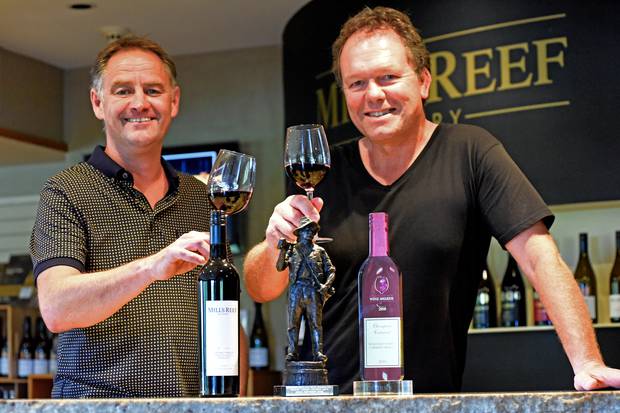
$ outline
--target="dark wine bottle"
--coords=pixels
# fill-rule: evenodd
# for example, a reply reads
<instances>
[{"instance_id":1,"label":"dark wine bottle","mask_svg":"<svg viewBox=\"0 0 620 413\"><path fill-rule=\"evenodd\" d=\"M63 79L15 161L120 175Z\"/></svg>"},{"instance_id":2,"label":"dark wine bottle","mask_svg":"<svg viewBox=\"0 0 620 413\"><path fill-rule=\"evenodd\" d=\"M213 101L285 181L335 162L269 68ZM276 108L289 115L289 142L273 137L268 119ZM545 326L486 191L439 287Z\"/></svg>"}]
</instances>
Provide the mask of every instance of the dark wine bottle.
<instances>
[{"instance_id":1,"label":"dark wine bottle","mask_svg":"<svg viewBox=\"0 0 620 413\"><path fill-rule=\"evenodd\" d=\"M255 305L255 316L250 338L249 361L250 368L257 370L269 369L269 354L268 339L262 315L262 304L257 302Z\"/></svg>"},{"instance_id":2,"label":"dark wine bottle","mask_svg":"<svg viewBox=\"0 0 620 413\"><path fill-rule=\"evenodd\" d=\"M587 233L579 233L579 257L575 272L575 278L587 305L593 323L596 323L598 319L597 314L597 293L596 278L589 259L588 248L588 237Z\"/></svg>"},{"instance_id":3,"label":"dark wine bottle","mask_svg":"<svg viewBox=\"0 0 620 413\"><path fill-rule=\"evenodd\" d=\"M478 329L496 327L497 325L497 302L495 286L487 266L485 263L476 298L476 302L474 310L473 327Z\"/></svg>"},{"instance_id":4,"label":"dark wine bottle","mask_svg":"<svg viewBox=\"0 0 620 413\"><path fill-rule=\"evenodd\" d=\"M0 346L1 350L0 355L0 376L6 377L10 375L9 366L9 359L8 342L7 337L5 331L2 327L2 323L3 319L0 317Z\"/></svg>"},{"instance_id":5,"label":"dark wine bottle","mask_svg":"<svg viewBox=\"0 0 620 413\"><path fill-rule=\"evenodd\" d=\"M239 345L240 341L239 316L240 283L238 273L234 266L227 259L225 215L220 211L212 211L210 229L210 258L200 271L199 276L199 329L200 351L200 395L204 397L231 396L239 396Z\"/></svg>"},{"instance_id":6,"label":"dark wine bottle","mask_svg":"<svg viewBox=\"0 0 620 413\"><path fill-rule=\"evenodd\" d=\"M516 262L513 257L509 254L509 261L501 285L501 323L503 327L526 326L526 314L525 287Z\"/></svg>"},{"instance_id":7,"label":"dark wine bottle","mask_svg":"<svg viewBox=\"0 0 620 413\"><path fill-rule=\"evenodd\" d=\"M36 320L36 331L34 351L33 374L49 374L49 341L46 327L42 318L38 317Z\"/></svg>"},{"instance_id":8,"label":"dark wine bottle","mask_svg":"<svg viewBox=\"0 0 620 413\"><path fill-rule=\"evenodd\" d=\"M31 331L31 320L30 316L25 316L23 323L23 330L18 352L17 372L17 376L21 378L25 378L32 374L34 366L33 360L34 354L34 350Z\"/></svg>"},{"instance_id":9,"label":"dark wine bottle","mask_svg":"<svg viewBox=\"0 0 620 413\"><path fill-rule=\"evenodd\" d=\"M537 291L533 289L533 299L534 321L534 325L552 325L551 321Z\"/></svg>"},{"instance_id":10,"label":"dark wine bottle","mask_svg":"<svg viewBox=\"0 0 620 413\"><path fill-rule=\"evenodd\" d=\"M609 303L610 321L614 323L620 323L620 231L616 231L616 257L610 274L609 297Z\"/></svg>"},{"instance_id":11,"label":"dark wine bottle","mask_svg":"<svg viewBox=\"0 0 620 413\"><path fill-rule=\"evenodd\" d=\"M404 376L403 347L402 275L398 267L389 255L388 236L388 217L386 213L377 212L369 214L369 255L360 268L358 275L358 287L360 362L360 375L362 380L402 380Z\"/></svg>"}]
</instances>

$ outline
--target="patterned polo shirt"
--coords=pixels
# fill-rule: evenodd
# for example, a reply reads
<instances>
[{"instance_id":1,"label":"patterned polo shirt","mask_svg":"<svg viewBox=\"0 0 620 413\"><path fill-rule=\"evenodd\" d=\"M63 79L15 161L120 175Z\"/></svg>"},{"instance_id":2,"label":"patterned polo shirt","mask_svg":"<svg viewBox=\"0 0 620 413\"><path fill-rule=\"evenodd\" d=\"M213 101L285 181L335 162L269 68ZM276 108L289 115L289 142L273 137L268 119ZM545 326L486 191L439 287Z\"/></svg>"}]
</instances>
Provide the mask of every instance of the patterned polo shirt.
<instances>
[{"instance_id":1,"label":"patterned polo shirt","mask_svg":"<svg viewBox=\"0 0 620 413\"><path fill-rule=\"evenodd\" d=\"M183 234L192 230L208 231L210 207L204 183L187 174L177 173L169 164L162 160L170 190L152 209L144 195L134 188L132 175L107 156L102 147L97 147L88 161L79 163L51 177L44 186L31 239L31 248L35 277L48 268L58 265L74 266L87 278L90 273L114 268L129 262L158 252ZM108 319L88 328L77 328L60 334L58 344L58 368L52 393L53 397L156 397L197 396L199 387L197 274L199 267L187 273L175 276L168 280L155 282ZM97 300L86 304L96 310Z\"/></svg>"}]
</instances>

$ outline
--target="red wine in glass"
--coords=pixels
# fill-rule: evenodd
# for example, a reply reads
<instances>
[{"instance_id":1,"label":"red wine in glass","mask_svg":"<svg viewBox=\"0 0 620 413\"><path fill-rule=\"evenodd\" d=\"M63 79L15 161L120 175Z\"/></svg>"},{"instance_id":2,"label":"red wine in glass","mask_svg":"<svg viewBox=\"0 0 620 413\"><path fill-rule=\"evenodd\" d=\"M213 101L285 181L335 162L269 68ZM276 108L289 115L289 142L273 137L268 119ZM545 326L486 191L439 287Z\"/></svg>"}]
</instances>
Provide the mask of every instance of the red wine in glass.
<instances>
[{"instance_id":1,"label":"red wine in glass","mask_svg":"<svg viewBox=\"0 0 620 413\"><path fill-rule=\"evenodd\" d=\"M242 211L248 204L252 194L252 191L215 191L210 193L210 200L215 210L222 211L227 215L231 215Z\"/></svg>"},{"instance_id":2,"label":"red wine in glass","mask_svg":"<svg viewBox=\"0 0 620 413\"><path fill-rule=\"evenodd\" d=\"M298 186L306 191L314 189L319 182L321 182L329 170L331 166L323 164L301 163L294 163L284 166L289 177L294 180L297 185Z\"/></svg>"}]
</instances>

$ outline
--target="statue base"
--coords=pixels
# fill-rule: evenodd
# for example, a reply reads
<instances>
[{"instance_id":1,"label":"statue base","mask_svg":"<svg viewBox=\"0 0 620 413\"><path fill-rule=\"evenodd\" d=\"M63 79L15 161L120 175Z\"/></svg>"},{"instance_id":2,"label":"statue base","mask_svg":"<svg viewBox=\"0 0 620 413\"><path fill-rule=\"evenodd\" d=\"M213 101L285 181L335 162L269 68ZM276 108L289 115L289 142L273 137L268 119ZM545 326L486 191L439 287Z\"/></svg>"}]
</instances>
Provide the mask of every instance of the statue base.
<instances>
[{"instance_id":1,"label":"statue base","mask_svg":"<svg viewBox=\"0 0 620 413\"><path fill-rule=\"evenodd\" d=\"M413 394L413 385L412 380L379 380L375 381L354 381L353 386L353 396L362 396L401 395L405 396Z\"/></svg>"},{"instance_id":2,"label":"statue base","mask_svg":"<svg viewBox=\"0 0 620 413\"><path fill-rule=\"evenodd\" d=\"M314 396L334 396L339 394L339 389L337 385L329 385L328 382L327 370L324 362L316 361L288 361L285 365L285 369L283 375L283 385L279 386L274 386L274 395L287 397Z\"/></svg>"}]
</instances>

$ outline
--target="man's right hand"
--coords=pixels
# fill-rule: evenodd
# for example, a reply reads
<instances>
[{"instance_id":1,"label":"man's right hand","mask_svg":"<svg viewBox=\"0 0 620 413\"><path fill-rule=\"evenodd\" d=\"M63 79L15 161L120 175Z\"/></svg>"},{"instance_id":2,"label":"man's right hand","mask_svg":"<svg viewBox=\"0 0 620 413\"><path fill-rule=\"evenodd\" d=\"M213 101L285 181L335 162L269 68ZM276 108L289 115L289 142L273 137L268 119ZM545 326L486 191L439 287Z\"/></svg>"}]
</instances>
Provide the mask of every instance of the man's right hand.
<instances>
[{"instance_id":1,"label":"man's right hand","mask_svg":"<svg viewBox=\"0 0 620 413\"><path fill-rule=\"evenodd\" d=\"M283 238L291 242L295 241L296 238L293 232L297 227L302 217L305 216L318 223L320 219L319 213L323 206L323 200L317 196L311 201L304 195L291 195L275 207L266 230L266 240L270 247L275 250L280 239Z\"/></svg>"},{"instance_id":2,"label":"man's right hand","mask_svg":"<svg viewBox=\"0 0 620 413\"><path fill-rule=\"evenodd\" d=\"M162 250L146 259L151 269L150 273L153 280L167 280L175 275L182 274L191 270L197 266L205 264L210 254L210 234L206 232L190 231L179 238Z\"/></svg>"}]
</instances>

